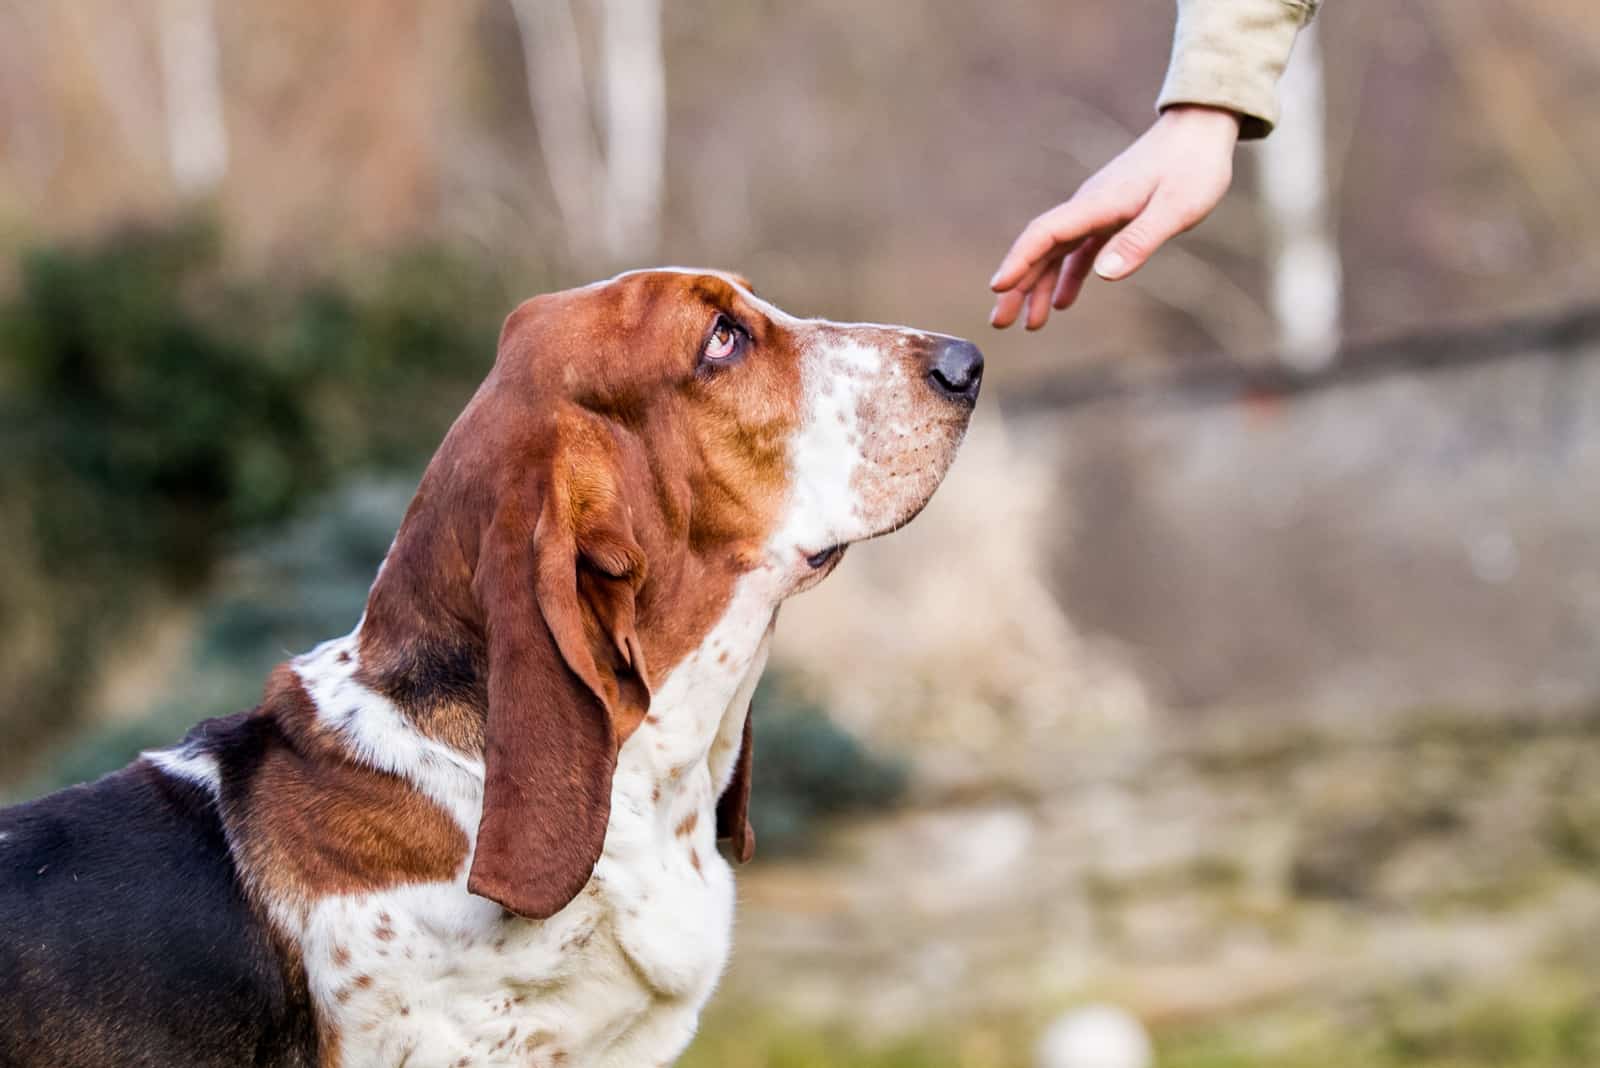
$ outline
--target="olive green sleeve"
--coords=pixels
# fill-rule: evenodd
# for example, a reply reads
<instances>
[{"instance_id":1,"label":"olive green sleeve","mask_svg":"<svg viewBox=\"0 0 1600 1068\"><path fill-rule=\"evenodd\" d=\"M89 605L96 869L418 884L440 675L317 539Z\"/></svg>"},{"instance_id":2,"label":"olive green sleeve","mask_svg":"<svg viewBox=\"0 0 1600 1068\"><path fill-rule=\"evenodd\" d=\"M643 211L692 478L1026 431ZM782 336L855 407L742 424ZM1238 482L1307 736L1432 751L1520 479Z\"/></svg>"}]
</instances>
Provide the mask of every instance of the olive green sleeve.
<instances>
[{"instance_id":1,"label":"olive green sleeve","mask_svg":"<svg viewBox=\"0 0 1600 1068\"><path fill-rule=\"evenodd\" d=\"M1241 115L1241 138L1262 138L1270 132L1278 117L1276 85L1286 65L1298 31L1314 16L1319 0L1178 0L1178 16L1171 63L1156 106L1160 111L1177 104L1200 104L1225 108Z\"/></svg>"}]
</instances>

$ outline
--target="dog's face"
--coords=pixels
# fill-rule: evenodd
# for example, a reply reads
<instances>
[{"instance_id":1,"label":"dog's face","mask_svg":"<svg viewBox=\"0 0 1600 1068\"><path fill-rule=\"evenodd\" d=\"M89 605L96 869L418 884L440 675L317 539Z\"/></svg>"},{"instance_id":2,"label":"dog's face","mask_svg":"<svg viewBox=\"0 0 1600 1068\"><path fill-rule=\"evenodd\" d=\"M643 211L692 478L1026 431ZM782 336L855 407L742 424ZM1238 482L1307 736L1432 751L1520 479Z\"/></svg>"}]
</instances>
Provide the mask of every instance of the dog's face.
<instances>
[{"instance_id":1,"label":"dog's face","mask_svg":"<svg viewBox=\"0 0 1600 1068\"><path fill-rule=\"evenodd\" d=\"M707 653L739 587L740 611L764 631L780 601L829 574L845 545L894 530L923 508L953 459L977 398L983 358L967 341L900 328L794 319L760 298L737 275L666 270L629 273L603 283L535 298L514 311L503 330L496 365L435 456L372 594L362 636L364 668L385 693L430 673L427 663L485 661L487 709L453 732L484 750L487 780L470 888L526 915L550 915L582 888L603 841L617 751L652 710L651 699L682 665ZM756 639L722 650L696 702L727 702L754 668ZM537 877L528 876L529 856L540 858Z\"/></svg>"},{"instance_id":2,"label":"dog's face","mask_svg":"<svg viewBox=\"0 0 1600 1068\"><path fill-rule=\"evenodd\" d=\"M562 394L577 409L600 416L624 447L639 450L649 462L621 490L637 503L641 494L661 495L669 518L685 521L691 548L718 545L736 550L743 565L772 572L774 596L787 596L829 572L846 545L896 529L925 505L953 459L975 403L983 367L979 350L962 340L895 327L796 319L758 297L739 276L712 272L644 271L528 302L511 318L502 346L500 374L530 374L543 395Z\"/></svg>"}]
</instances>

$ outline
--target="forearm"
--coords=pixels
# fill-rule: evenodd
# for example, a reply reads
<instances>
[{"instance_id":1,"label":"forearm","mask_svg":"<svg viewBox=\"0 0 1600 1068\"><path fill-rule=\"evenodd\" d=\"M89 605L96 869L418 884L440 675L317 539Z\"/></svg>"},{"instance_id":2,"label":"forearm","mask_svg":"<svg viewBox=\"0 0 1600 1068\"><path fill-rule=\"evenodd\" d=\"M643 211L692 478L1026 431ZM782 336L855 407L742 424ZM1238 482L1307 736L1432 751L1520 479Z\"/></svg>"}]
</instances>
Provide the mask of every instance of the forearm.
<instances>
[{"instance_id":1,"label":"forearm","mask_svg":"<svg viewBox=\"0 0 1600 1068\"><path fill-rule=\"evenodd\" d=\"M1276 86L1290 55L1297 33L1313 17L1320 0L1178 0L1178 18L1171 63L1158 100L1158 110L1181 104L1198 104L1227 109L1240 114L1242 138L1265 137L1278 118Z\"/></svg>"}]
</instances>

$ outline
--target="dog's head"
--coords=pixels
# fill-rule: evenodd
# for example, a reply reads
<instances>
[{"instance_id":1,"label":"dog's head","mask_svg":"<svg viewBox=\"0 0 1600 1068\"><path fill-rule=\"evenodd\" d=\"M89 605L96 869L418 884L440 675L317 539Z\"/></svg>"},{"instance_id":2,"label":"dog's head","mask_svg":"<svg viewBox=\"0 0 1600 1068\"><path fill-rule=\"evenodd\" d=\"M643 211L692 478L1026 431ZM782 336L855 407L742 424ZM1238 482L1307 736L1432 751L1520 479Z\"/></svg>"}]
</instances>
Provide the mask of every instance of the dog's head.
<instances>
[{"instance_id":1,"label":"dog's head","mask_svg":"<svg viewBox=\"0 0 1600 1068\"><path fill-rule=\"evenodd\" d=\"M581 891L602 851L617 751L650 710L651 694L717 623L737 582L767 610L831 572L845 545L896 529L923 508L954 458L978 393L983 358L967 341L898 328L794 319L756 296L742 278L717 272L647 271L527 301L507 319L493 369L431 462L372 593L363 630L363 661L371 678L429 729L485 756L485 799L468 887L525 916L549 916ZM742 809L749 782L735 781L722 811L739 852L749 850Z\"/></svg>"}]
</instances>

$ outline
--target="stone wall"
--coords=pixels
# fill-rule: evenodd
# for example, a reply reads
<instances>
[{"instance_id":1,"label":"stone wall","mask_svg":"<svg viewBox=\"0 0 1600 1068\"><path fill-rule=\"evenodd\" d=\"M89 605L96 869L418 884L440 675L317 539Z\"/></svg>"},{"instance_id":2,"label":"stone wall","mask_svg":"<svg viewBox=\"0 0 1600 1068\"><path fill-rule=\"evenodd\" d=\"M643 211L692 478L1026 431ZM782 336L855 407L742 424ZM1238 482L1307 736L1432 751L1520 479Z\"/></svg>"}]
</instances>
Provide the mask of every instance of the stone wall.
<instances>
[{"instance_id":1,"label":"stone wall","mask_svg":"<svg viewBox=\"0 0 1600 1068\"><path fill-rule=\"evenodd\" d=\"M1103 381L1090 393L1015 405L1011 423L1020 450L1051 457L1058 499L1051 587L1080 631L1121 644L1162 703L1178 708L1241 706L1347 715L1424 706L1535 708L1586 702L1600 692L1600 316L1587 312L1473 334L1407 340L1354 352L1325 380L1304 382L1276 374L1189 366L1155 388L1125 390Z\"/></svg>"}]
</instances>

